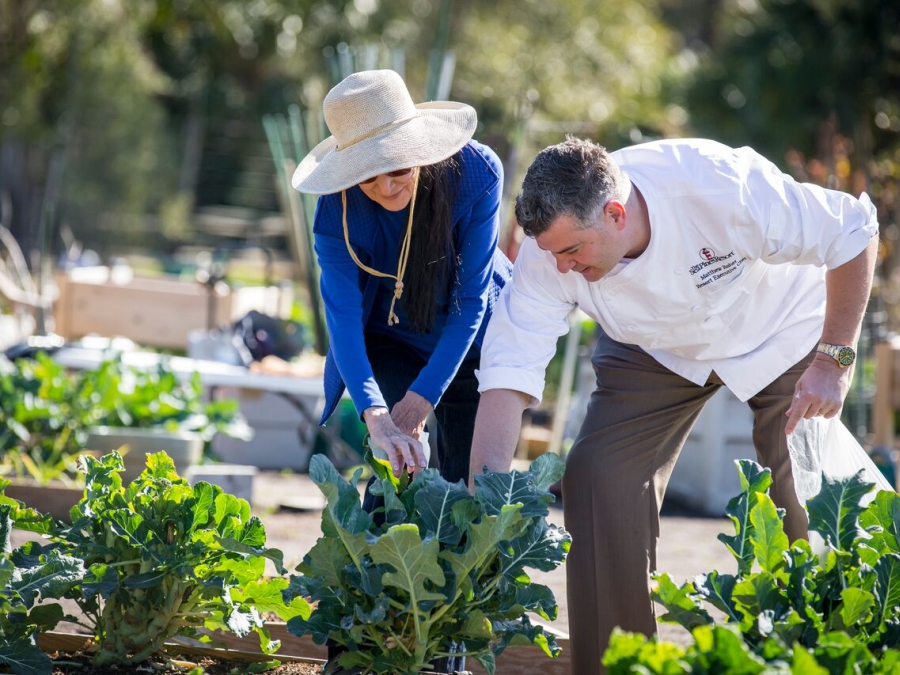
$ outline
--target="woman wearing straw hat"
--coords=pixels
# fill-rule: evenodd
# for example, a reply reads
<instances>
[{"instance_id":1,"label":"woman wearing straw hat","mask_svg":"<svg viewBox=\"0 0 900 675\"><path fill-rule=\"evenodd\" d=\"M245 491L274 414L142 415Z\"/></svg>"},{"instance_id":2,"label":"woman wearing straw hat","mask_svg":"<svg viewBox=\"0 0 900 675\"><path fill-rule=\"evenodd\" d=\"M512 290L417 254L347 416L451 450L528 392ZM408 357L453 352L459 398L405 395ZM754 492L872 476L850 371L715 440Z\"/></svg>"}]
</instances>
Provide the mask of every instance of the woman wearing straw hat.
<instances>
[{"instance_id":1,"label":"woman wearing straw hat","mask_svg":"<svg viewBox=\"0 0 900 675\"><path fill-rule=\"evenodd\" d=\"M428 463L419 440L427 417L434 411L437 425L435 446L441 473L449 481L467 480L471 440L479 395L475 375L481 342L494 300L511 272L509 261L497 248L502 167L494 152L471 139L477 123L475 109L455 101L414 104L401 77L391 70L355 72L332 89L323 102L325 121L333 135L314 148L301 162L293 177L293 186L301 192L319 195L314 222L315 249L321 269L321 287L331 345L325 368L326 403L321 423L330 417L345 387L366 424L373 444L385 451L395 474L424 468Z\"/></svg>"}]
</instances>

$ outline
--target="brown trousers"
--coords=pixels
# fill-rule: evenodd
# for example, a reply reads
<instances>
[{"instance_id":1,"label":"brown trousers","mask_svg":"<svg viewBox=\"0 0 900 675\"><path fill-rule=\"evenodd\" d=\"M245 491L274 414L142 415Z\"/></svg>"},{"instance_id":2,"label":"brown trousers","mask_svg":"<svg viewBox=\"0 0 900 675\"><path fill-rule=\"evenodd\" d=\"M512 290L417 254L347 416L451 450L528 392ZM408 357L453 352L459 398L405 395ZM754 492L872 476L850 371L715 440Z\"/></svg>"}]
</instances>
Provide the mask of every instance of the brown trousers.
<instances>
[{"instance_id":1,"label":"brown trousers","mask_svg":"<svg viewBox=\"0 0 900 675\"><path fill-rule=\"evenodd\" d=\"M637 346L618 343L601 332L592 360L597 377L597 389L593 392L580 433L568 456L566 472L562 482L565 523L573 542L566 564L572 671L573 675L603 674L601 659L613 627L649 635L656 631L655 611L649 593L651 572L656 571L657 544L660 534L659 512L672 469L691 429L707 400L723 385L714 372L704 386L698 386L667 369ZM786 509L785 530L791 540L807 537L807 517L795 494L784 426L796 382L812 359L813 352L748 401L754 415L753 440L760 463L773 471L773 485L770 494L777 505Z\"/></svg>"}]
</instances>

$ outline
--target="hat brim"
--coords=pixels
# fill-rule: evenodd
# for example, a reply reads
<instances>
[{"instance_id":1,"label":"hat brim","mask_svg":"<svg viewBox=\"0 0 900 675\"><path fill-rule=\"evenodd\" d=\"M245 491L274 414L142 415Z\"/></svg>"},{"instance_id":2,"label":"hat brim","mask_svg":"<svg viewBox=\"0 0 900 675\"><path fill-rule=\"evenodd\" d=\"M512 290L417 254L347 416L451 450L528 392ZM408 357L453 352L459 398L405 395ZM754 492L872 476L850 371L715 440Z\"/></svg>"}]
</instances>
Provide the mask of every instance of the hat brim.
<instances>
[{"instance_id":1,"label":"hat brim","mask_svg":"<svg viewBox=\"0 0 900 675\"><path fill-rule=\"evenodd\" d=\"M470 140L477 125L477 114L471 106L457 102L442 101L417 104L418 115L381 133L365 139L347 148L339 149L333 135L321 142L300 162L292 177L292 186L300 192L319 195L335 193L349 188L370 177L404 168L430 165L452 156Z\"/></svg>"}]
</instances>

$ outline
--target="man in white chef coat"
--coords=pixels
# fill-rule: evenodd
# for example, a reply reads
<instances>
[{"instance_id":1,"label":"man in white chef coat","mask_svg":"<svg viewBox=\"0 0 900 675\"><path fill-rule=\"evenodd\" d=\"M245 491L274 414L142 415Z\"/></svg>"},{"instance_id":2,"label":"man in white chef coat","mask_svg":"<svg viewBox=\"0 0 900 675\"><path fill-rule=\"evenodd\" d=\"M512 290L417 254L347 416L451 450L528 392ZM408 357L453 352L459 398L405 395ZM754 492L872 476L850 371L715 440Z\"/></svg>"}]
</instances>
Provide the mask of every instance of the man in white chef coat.
<instances>
[{"instance_id":1,"label":"man in white chef coat","mask_svg":"<svg viewBox=\"0 0 900 675\"><path fill-rule=\"evenodd\" d=\"M568 456L563 486L564 523L574 539L567 563L572 673L602 673L601 658L613 627L650 634L656 629L648 576L655 569L660 506L674 463L704 403L724 384L754 413L753 438L760 462L773 470L772 498L787 511L784 528L791 540L807 536L807 519L794 491L787 440L802 418L838 416L851 383L856 344L869 295L877 252L878 226L874 207L865 193L859 198L795 181L749 147L734 149L712 141L696 139L649 142L610 153L595 143L573 138L541 151L529 169L516 202L516 218L528 236L520 249L512 278L496 307L483 345L479 380L481 394L469 474L509 469L519 434L523 409L541 401L546 366L555 352L558 337L568 330L567 315L576 306L598 322L600 336L592 360L597 380L580 433Z\"/></svg>"}]
</instances>

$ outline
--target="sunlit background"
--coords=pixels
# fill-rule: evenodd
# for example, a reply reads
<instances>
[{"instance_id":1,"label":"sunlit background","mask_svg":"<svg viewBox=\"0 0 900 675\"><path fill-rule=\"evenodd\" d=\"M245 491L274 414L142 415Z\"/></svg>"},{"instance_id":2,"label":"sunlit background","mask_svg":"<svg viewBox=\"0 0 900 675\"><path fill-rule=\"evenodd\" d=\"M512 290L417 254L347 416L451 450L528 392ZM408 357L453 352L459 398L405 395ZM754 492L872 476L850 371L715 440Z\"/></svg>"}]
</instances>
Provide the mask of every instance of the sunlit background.
<instances>
[{"instance_id":1,"label":"sunlit background","mask_svg":"<svg viewBox=\"0 0 900 675\"><path fill-rule=\"evenodd\" d=\"M231 0L0 0L0 214L33 271L127 258L148 273L190 273L199 253L258 244L272 250L278 276L308 284L303 239L311 205L285 187L292 164L324 135L320 101L331 86L353 70L388 66L403 73L416 101L445 98L472 103L480 117L476 137L494 147L505 163L507 177L503 242L514 253L516 233L508 204L534 152L571 134L593 138L612 149L651 138L700 135L757 148L796 177L856 193L867 189L878 205L884 244L872 311L881 330L899 325L900 285L896 247L900 217L900 5L894 0L623 0L600 2L568 0Z\"/></svg>"}]
</instances>

